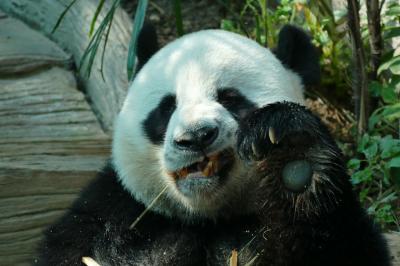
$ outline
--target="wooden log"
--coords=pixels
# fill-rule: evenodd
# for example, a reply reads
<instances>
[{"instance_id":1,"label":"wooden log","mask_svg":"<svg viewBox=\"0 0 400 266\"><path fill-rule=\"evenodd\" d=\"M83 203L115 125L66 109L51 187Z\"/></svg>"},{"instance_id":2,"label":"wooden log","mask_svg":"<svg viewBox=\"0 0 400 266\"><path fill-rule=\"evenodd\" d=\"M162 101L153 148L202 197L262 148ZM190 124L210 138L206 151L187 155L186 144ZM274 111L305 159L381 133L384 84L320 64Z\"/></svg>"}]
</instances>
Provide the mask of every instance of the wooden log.
<instances>
[{"instance_id":1,"label":"wooden log","mask_svg":"<svg viewBox=\"0 0 400 266\"><path fill-rule=\"evenodd\" d=\"M82 78L83 84L95 110L105 130L109 132L111 131L114 119L120 108L126 95L128 84L126 71L127 49L129 43L132 26L131 20L125 11L120 8L118 8L114 17L105 55L105 62L103 71L105 79L101 78L100 66L101 48L99 49L98 54L95 60L90 78L85 77L82 72ZM0 8L6 13L16 16L30 25L38 29L73 55L75 62L79 62L88 43L89 39L88 35L90 24L97 6L99 0L93 0L77 1L68 12L61 23L57 31L53 35L51 32L59 17L70 1L60 0L6 0L0 2ZM102 20L109 8L112 1L105 1L104 7L99 16L98 21Z\"/></svg>"},{"instance_id":2,"label":"wooden log","mask_svg":"<svg viewBox=\"0 0 400 266\"><path fill-rule=\"evenodd\" d=\"M28 265L34 261L36 254L36 247L41 238L42 230L61 216L75 198L80 189L92 179L108 158L110 146L109 138L102 130L83 94L77 90L75 79L71 72L56 67L22 76L14 76L0 79L0 234L0 265Z\"/></svg>"},{"instance_id":3,"label":"wooden log","mask_svg":"<svg viewBox=\"0 0 400 266\"><path fill-rule=\"evenodd\" d=\"M391 255L392 259L392 266L400 266L400 233L398 232L389 232L391 233L386 233L385 236L387 240Z\"/></svg>"},{"instance_id":4,"label":"wooden log","mask_svg":"<svg viewBox=\"0 0 400 266\"><path fill-rule=\"evenodd\" d=\"M54 43L39 33L32 30L22 22L10 17L5 14L0 12L0 77L9 74L18 74L31 71L43 67L47 67L51 65L56 65L68 67L72 64L72 58Z\"/></svg>"}]
</instances>

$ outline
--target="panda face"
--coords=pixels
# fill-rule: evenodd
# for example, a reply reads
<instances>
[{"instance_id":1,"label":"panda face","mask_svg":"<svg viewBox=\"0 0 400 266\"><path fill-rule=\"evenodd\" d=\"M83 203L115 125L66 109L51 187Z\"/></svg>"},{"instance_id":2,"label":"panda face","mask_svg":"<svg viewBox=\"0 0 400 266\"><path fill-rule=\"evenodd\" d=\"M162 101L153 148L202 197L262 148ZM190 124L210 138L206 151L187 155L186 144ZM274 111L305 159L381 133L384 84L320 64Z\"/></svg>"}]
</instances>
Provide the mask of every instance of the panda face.
<instances>
[{"instance_id":1,"label":"panda face","mask_svg":"<svg viewBox=\"0 0 400 266\"><path fill-rule=\"evenodd\" d=\"M136 199L147 205L166 187L164 194L153 209L167 215L187 218L200 216L213 217L223 210L229 212L243 212L250 211L242 199L251 196L253 182L252 167L241 161L236 154L236 132L238 128L238 121L251 111L267 104L279 101L289 101L303 104L302 85L299 76L286 68L269 50L246 38L236 34L218 30L207 30L187 35L166 46L154 55L142 68L131 85L126 99L116 123L113 145L113 161L123 185Z\"/></svg>"}]
</instances>

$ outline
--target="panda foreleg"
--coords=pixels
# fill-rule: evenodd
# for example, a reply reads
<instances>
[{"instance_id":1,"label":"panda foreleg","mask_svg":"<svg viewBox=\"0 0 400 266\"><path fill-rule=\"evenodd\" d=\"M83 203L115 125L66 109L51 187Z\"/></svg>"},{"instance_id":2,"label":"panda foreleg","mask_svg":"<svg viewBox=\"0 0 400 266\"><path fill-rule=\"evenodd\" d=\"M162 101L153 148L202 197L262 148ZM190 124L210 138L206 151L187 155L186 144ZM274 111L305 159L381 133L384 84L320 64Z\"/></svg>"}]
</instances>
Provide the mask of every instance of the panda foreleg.
<instances>
[{"instance_id":1,"label":"panda foreleg","mask_svg":"<svg viewBox=\"0 0 400 266\"><path fill-rule=\"evenodd\" d=\"M245 159L256 165L257 173L261 180L258 195L260 214L266 226L264 261L272 265L389 265L386 244L377 228L361 207L349 181L342 155L329 132L319 119L303 106L293 103L281 102L268 105L253 112L241 122L238 134L238 153Z\"/></svg>"}]
</instances>

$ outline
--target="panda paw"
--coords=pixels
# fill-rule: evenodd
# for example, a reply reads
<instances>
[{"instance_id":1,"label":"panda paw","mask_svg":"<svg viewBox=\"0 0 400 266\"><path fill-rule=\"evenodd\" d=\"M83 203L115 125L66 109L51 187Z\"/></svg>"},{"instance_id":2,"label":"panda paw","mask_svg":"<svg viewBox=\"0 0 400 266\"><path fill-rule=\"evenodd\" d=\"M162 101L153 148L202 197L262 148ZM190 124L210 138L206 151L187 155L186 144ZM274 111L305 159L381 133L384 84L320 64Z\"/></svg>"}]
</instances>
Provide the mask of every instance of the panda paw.
<instances>
[{"instance_id":1,"label":"panda paw","mask_svg":"<svg viewBox=\"0 0 400 266\"><path fill-rule=\"evenodd\" d=\"M277 102L279 103L270 104L251 113L240 123L238 137L238 151L242 158L248 160L257 161L262 160L275 150L279 149L288 151L292 150L302 150L313 144L321 139L321 135L326 135L326 130L319 119L303 106L295 103L287 102Z\"/></svg>"},{"instance_id":2,"label":"panda paw","mask_svg":"<svg viewBox=\"0 0 400 266\"><path fill-rule=\"evenodd\" d=\"M303 106L295 103L285 102L270 104L251 113L240 123L238 134L238 150L239 154L244 160L256 162L262 174L281 177L283 187L287 190L294 192L303 192L312 182L312 177L315 172L319 172L328 178L337 170L343 171L340 152L327 129L322 123L318 117L313 114ZM332 170L332 164L336 166Z\"/></svg>"},{"instance_id":3,"label":"panda paw","mask_svg":"<svg viewBox=\"0 0 400 266\"><path fill-rule=\"evenodd\" d=\"M256 174L260 176L259 198L262 203L262 209L269 213L281 213L275 217L284 217L283 221L289 220L293 218L309 222L321 219L333 210L342 199L344 190L351 194L351 186L347 176L342 154L328 131L319 118L304 107L298 104L286 102L280 102L265 106L249 114L240 124L238 134L238 153L242 158L255 166Z\"/></svg>"}]
</instances>

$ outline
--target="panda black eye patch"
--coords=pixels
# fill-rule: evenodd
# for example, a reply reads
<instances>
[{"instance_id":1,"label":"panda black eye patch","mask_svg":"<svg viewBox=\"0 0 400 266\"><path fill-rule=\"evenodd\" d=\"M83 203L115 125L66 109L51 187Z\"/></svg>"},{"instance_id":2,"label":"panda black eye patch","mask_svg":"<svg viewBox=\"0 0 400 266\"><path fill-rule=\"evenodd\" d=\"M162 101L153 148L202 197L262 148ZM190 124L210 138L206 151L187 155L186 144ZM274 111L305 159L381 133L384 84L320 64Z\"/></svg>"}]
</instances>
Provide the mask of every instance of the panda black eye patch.
<instances>
[{"instance_id":1,"label":"panda black eye patch","mask_svg":"<svg viewBox=\"0 0 400 266\"><path fill-rule=\"evenodd\" d=\"M163 97L159 103L156 108L151 111L148 116L142 123L144 132L151 142L155 144L160 144L163 142L166 131L171 115L175 111L176 107L176 99L175 95L170 94Z\"/></svg>"},{"instance_id":2,"label":"panda black eye patch","mask_svg":"<svg viewBox=\"0 0 400 266\"><path fill-rule=\"evenodd\" d=\"M217 97L217 101L232 114L235 119L239 120L245 117L251 111L256 109L256 105L239 92L236 88L222 88L218 90Z\"/></svg>"}]
</instances>

